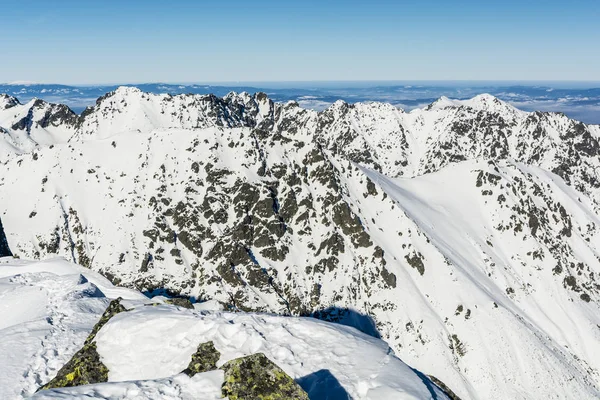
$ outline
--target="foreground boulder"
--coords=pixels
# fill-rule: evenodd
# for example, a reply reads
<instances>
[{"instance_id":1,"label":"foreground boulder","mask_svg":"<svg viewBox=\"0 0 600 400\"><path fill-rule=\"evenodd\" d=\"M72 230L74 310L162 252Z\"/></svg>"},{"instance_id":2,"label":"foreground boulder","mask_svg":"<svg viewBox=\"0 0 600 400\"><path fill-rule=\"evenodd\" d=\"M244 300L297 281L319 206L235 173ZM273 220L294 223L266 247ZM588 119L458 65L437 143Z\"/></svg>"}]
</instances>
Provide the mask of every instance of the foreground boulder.
<instances>
[{"instance_id":1,"label":"foreground boulder","mask_svg":"<svg viewBox=\"0 0 600 400\"><path fill-rule=\"evenodd\" d=\"M108 368L101 362L94 339L99 330L115 315L127 310L120 303L121 297L112 301L107 308L86 339L83 346L71 359L71 360L60 369L55 378L39 389L42 390L55 388L79 386L108 381Z\"/></svg>"},{"instance_id":2,"label":"foreground boulder","mask_svg":"<svg viewBox=\"0 0 600 400\"><path fill-rule=\"evenodd\" d=\"M232 400L253 400L257 399L268 400L286 399L295 400L308 400L309 398L306 392L288 375L284 371L271 361L262 353L258 353L251 355L235 359L228 362L221 367L225 374L225 379L222 388L222 395Z\"/></svg>"},{"instance_id":3,"label":"foreground boulder","mask_svg":"<svg viewBox=\"0 0 600 400\"><path fill-rule=\"evenodd\" d=\"M191 377L199 373L211 371L217 369L216 363L217 363L220 357L220 353L214 346L213 341L209 342L203 343L198 346L198 350L192 355L192 359L189 365L183 372L184 373Z\"/></svg>"}]
</instances>

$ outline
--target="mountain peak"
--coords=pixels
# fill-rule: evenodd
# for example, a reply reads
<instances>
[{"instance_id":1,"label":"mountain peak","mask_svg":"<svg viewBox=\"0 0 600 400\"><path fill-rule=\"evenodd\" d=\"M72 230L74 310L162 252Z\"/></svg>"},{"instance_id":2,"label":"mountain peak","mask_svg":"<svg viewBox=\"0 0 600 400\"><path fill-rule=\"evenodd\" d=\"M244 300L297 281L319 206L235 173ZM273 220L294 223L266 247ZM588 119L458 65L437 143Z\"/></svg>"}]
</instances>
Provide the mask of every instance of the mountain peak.
<instances>
[{"instance_id":1,"label":"mountain peak","mask_svg":"<svg viewBox=\"0 0 600 400\"><path fill-rule=\"evenodd\" d=\"M7 109L15 106L20 104L19 100L16 98L7 94L0 94L0 109Z\"/></svg>"},{"instance_id":2,"label":"mountain peak","mask_svg":"<svg viewBox=\"0 0 600 400\"><path fill-rule=\"evenodd\" d=\"M128 97L135 94L138 95L143 92L138 88L130 86L119 86L118 88L99 97L96 101L96 106L100 105L107 99L115 97L119 98L123 98ZM93 107L87 107L92 109Z\"/></svg>"},{"instance_id":3,"label":"mountain peak","mask_svg":"<svg viewBox=\"0 0 600 400\"><path fill-rule=\"evenodd\" d=\"M232 91L223 97L224 101L240 102L244 104L247 104L255 97L249 93L245 91L240 92L240 93L233 91Z\"/></svg>"},{"instance_id":4,"label":"mountain peak","mask_svg":"<svg viewBox=\"0 0 600 400\"><path fill-rule=\"evenodd\" d=\"M476 110L484 111L501 113L502 114L507 114L524 113L508 103L490 94L484 93L467 100L462 100L454 101L458 104L472 108Z\"/></svg>"},{"instance_id":5,"label":"mountain peak","mask_svg":"<svg viewBox=\"0 0 600 400\"><path fill-rule=\"evenodd\" d=\"M326 110L327 111L338 113L343 112L341 113L346 112L351 105L345 101L340 99L338 100L337 100L329 106Z\"/></svg>"},{"instance_id":6,"label":"mountain peak","mask_svg":"<svg viewBox=\"0 0 600 400\"><path fill-rule=\"evenodd\" d=\"M122 95L135 94L142 93L141 89L138 88L133 86L120 86L113 92L116 94L124 94Z\"/></svg>"},{"instance_id":7,"label":"mountain peak","mask_svg":"<svg viewBox=\"0 0 600 400\"><path fill-rule=\"evenodd\" d=\"M524 113L508 103L488 93L482 93L470 99L461 100L457 99L451 99L445 96L442 96L437 100L424 109L427 111L444 109L450 107L468 107L478 111L494 112L502 114L513 115L517 113Z\"/></svg>"},{"instance_id":8,"label":"mountain peak","mask_svg":"<svg viewBox=\"0 0 600 400\"><path fill-rule=\"evenodd\" d=\"M466 103L473 107L478 106L488 107L495 106L500 106L508 104L493 95L487 93L483 93L478 95L477 95L469 100L467 100L461 102Z\"/></svg>"},{"instance_id":9,"label":"mountain peak","mask_svg":"<svg viewBox=\"0 0 600 400\"><path fill-rule=\"evenodd\" d=\"M445 96L442 96L427 106L425 109L427 111L439 109L444 109L448 107L453 107L457 106L456 101L449 98Z\"/></svg>"}]
</instances>

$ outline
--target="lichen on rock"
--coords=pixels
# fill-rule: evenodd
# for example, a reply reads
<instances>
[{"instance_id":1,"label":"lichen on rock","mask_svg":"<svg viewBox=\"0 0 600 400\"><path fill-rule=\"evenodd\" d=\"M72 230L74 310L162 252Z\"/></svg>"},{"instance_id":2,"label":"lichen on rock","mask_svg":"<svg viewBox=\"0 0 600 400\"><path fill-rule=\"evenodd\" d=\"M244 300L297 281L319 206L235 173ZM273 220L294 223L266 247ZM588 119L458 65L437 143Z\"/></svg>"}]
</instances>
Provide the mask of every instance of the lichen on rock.
<instances>
[{"instance_id":1,"label":"lichen on rock","mask_svg":"<svg viewBox=\"0 0 600 400\"><path fill-rule=\"evenodd\" d=\"M83 346L71 359L68 363L60 369L56 377L39 389L41 390L57 388L78 386L108 381L108 368L102 362L96 348L96 343L92 342Z\"/></svg>"},{"instance_id":2,"label":"lichen on rock","mask_svg":"<svg viewBox=\"0 0 600 400\"><path fill-rule=\"evenodd\" d=\"M127 310L124 306L120 304L121 298L117 298L111 302L86 339L83 346L58 372L55 378L37 390L41 390L57 388L78 386L108 381L108 368L101 362L94 340L97 333L114 315Z\"/></svg>"},{"instance_id":3,"label":"lichen on rock","mask_svg":"<svg viewBox=\"0 0 600 400\"><path fill-rule=\"evenodd\" d=\"M306 392L288 375L284 371L271 361L262 353L257 353L252 355L235 359L228 362L221 367L225 374L225 379L222 388L222 395L232 400L308 400L309 398Z\"/></svg>"},{"instance_id":4,"label":"lichen on rock","mask_svg":"<svg viewBox=\"0 0 600 400\"><path fill-rule=\"evenodd\" d=\"M192 355L192 359L187 368L182 372L191 377L199 373L211 371L217 369L216 363L218 362L221 354L214 346L214 342L210 341L205 343L201 343L198 347L197 351Z\"/></svg>"}]
</instances>

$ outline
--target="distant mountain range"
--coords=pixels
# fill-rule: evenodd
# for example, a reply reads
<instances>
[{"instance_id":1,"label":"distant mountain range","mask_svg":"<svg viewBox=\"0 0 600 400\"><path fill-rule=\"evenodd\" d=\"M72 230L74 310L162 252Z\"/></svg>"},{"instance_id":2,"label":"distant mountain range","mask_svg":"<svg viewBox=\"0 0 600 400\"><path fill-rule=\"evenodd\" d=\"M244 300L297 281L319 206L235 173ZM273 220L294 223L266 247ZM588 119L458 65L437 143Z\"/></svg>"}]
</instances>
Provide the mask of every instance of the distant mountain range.
<instances>
[{"instance_id":1,"label":"distant mountain range","mask_svg":"<svg viewBox=\"0 0 600 400\"><path fill-rule=\"evenodd\" d=\"M440 380L462 399L600 398L600 169L600 125L582 123L561 113L525 112L487 93L463 101L442 97L421 108L406 112L389 103L336 101L321 112L305 108L295 101L277 102L265 93L156 95L134 87L122 87L101 96L78 115L64 105L0 95L0 215L10 250L16 257L38 259L61 256L103 275L116 285L134 288L149 295L170 293L217 301L229 310L312 316L349 325L386 340L404 362Z\"/></svg>"},{"instance_id":2,"label":"distant mountain range","mask_svg":"<svg viewBox=\"0 0 600 400\"><path fill-rule=\"evenodd\" d=\"M425 106L442 96L460 99L467 99L481 93L489 93L524 110L531 111L546 111L563 112L570 117L588 123L600 123L600 82L583 83L579 82L545 82L541 83L481 82L319 82L265 83L232 84L228 83L208 85L198 84L172 84L152 83L134 85L145 92L157 94L169 93L174 94L212 94L223 96L230 92L265 92L276 102L296 101L303 107L322 111L337 100L341 99L349 103L372 101L386 102L407 110ZM105 93L115 90L119 85L83 86L51 85L22 82L15 82L11 84L0 84L0 92L15 96L25 102L37 97L50 102L66 104L79 114L85 107L93 105L96 99Z\"/></svg>"}]
</instances>

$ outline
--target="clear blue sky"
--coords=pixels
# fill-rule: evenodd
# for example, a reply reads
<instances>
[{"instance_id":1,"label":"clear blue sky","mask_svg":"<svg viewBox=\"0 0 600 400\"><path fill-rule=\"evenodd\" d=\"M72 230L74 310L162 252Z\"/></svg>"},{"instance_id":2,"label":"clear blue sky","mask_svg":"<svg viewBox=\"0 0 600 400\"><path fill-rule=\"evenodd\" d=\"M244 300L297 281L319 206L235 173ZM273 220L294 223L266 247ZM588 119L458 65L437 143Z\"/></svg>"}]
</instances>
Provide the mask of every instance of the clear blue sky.
<instances>
[{"instance_id":1,"label":"clear blue sky","mask_svg":"<svg viewBox=\"0 0 600 400\"><path fill-rule=\"evenodd\" d=\"M600 0L500 0L431 0L427 1L375 0L280 1L198 0L94 1L0 0L0 82L26 80L47 83L105 83L344 80L600 80Z\"/></svg>"}]
</instances>

